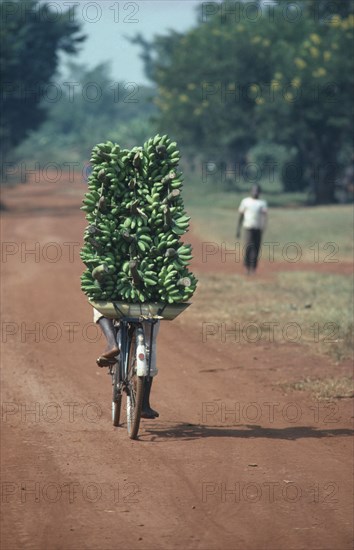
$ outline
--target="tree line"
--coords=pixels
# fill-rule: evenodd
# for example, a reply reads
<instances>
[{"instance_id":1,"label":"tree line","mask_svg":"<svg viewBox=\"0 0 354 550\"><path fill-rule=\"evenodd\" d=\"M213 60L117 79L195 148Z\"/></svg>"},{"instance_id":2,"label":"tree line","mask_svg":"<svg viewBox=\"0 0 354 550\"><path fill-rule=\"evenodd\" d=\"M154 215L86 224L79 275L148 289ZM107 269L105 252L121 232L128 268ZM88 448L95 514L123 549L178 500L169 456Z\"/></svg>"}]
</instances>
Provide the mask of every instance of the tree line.
<instances>
[{"instance_id":1,"label":"tree line","mask_svg":"<svg viewBox=\"0 0 354 550\"><path fill-rule=\"evenodd\" d=\"M50 155L53 160L69 155L69 160L86 159L93 144L106 139L111 139L131 146L158 130L175 137L189 161L197 159L216 167L224 166L231 171L235 165L241 167L251 163L264 166L268 173L274 166L279 171L284 191L311 189L316 203L332 203L335 199L336 183L352 160L353 103L352 98L354 63L350 54L353 44L354 10L353 1L309 0L266 2L259 0L225 0L221 2L203 2L199 7L195 25L186 32L170 31L149 41L139 34L131 41L140 48L151 87L111 80L106 63L90 69L71 63L69 75L63 80L58 75L59 53L64 52L74 56L85 39L70 9L50 19L51 5L35 0L10 0L0 4L2 111L0 134L2 141L2 163L16 148L24 155Z\"/></svg>"}]
</instances>

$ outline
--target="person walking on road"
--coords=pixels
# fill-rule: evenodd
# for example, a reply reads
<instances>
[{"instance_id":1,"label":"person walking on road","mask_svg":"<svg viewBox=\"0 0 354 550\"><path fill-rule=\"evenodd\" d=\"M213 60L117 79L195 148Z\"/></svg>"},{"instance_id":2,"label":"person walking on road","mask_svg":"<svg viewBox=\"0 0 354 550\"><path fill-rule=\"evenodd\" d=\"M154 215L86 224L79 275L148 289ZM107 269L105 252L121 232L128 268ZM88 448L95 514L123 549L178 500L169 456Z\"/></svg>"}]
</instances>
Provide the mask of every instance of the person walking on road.
<instances>
[{"instance_id":1,"label":"person walking on road","mask_svg":"<svg viewBox=\"0 0 354 550\"><path fill-rule=\"evenodd\" d=\"M244 230L244 239L245 243L244 254L244 264L249 275L255 272L258 264L259 252L262 239L262 234L265 228L267 219L267 202L258 198L262 190L259 185L254 185L251 190L251 196L243 199L240 204L239 209L239 215L236 238L240 239L242 226Z\"/></svg>"}]
</instances>

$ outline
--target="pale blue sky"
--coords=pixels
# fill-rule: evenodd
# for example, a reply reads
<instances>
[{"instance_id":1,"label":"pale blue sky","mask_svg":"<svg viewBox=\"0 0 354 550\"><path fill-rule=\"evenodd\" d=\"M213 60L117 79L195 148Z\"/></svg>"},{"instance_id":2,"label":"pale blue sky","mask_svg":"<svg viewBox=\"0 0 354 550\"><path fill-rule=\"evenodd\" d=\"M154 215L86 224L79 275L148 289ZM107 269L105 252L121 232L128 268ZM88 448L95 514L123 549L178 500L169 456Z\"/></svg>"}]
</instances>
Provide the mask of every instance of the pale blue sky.
<instances>
[{"instance_id":1,"label":"pale blue sky","mask_svg":"<svg viewBox=\"0 0 354 550\"><path fill-rule=\"evenodd\" d=\"M163 34L170 29L178 31L185 31L196 23L196 8L203 0L104 0L98 1L84 0L77 2L73 1L63 2L66 7L77 3L77 19L82 21L84 34L87 34L87 39L81 48L80 54L76 57L75 62L83 63L91 68L101 62L106 61L111 61L111 76L114 81L126 81L135 82L140 84L149 83L144 74L143 64L139 56L140 47L130 44L124 36L133 36L137 33L142 33L145 38L150 39L157 34Z\"/></svg>"}]
</instances>

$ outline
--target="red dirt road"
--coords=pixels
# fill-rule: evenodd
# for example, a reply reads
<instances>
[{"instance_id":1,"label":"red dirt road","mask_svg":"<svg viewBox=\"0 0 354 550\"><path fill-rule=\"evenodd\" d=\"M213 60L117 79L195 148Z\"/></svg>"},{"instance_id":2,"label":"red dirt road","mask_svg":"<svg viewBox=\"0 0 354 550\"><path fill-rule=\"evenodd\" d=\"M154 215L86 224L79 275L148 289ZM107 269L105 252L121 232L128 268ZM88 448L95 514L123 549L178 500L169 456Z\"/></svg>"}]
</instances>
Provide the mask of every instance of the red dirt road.
<instances>
[{"instance_id":1,"label":"red dirt road","mask_svg":"<svg viewBox=\"0 0 354 550\"><path fill-rule=\"evenodd\" d=\"M121 548L128 550L217 550L352 549L352 407L349 398L330 403L314 403L306 393L284 394L275 384L281 380L334 372L329 361L318 355L310 358L300 345L225 346L201 340L201 327L193 324L188 311L173 322L162 323L158 346L159 375L154 383L152 404L160 411L160 419L142 422L139 441L129 441L125 428L113 429L110 416L111 389L109 376L95 365L95 359L103 345L91 323L91 309L81 292L79 278L83 268L77 250L86 223L79 209L84 186L80 183L49 185L33 183L7 190L2 197L9 209L2 216L2 523L2 550L111 550ZM213 266L200 260L200 246L195 238L195 273L229 271L228 265L215 262ZM349 365L336 366L336 375L349 373ZM198 292L191 307L198 308ZM353 268L348 263L343 272L347 273Z\"/></svg>"}]
</instances>

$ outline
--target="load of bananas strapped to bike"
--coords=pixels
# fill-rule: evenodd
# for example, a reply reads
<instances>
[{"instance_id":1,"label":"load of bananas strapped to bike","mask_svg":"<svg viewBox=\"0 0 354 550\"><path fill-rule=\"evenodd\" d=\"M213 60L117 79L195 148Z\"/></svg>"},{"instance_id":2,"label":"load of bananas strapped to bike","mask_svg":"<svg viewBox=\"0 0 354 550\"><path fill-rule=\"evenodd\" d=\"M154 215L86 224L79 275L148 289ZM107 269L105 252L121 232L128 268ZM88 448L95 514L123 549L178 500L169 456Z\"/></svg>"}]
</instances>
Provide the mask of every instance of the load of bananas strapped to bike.
<instances>
[{"instance_id":1,"label":"load of bananas strapped to bike","mask_svg":"<svg viewBox=\"0 0 354 550\"><path fill-rule=\"evenodd\" d=\"M142 147L124 149L110 141L96 145L93 149L91 159L92 169L82 207L89 225L85 229L81 257L87 268L81 278L81 287L94 309L94 319L100 326L107 340L107 348L97 361L97 365L108 367L113 383L112 417L114 426L120 425L120 413L122 394L127 394L127 426L130 437L136 438L139 429L140 417L154 419L159 414L151 408L149 400L152 380L157 373L156 360L156 338L161 320L172 320L190 305L187 301L191 298L196 288L197 280L187 267L192 257L191 245L182 242L181 237L188 231L190 219L185 211L182 195L183 175L178 169L180 157L176 142L172 142L167 135L158 135L144 143Z\"/></svg>"}]
</instances>

